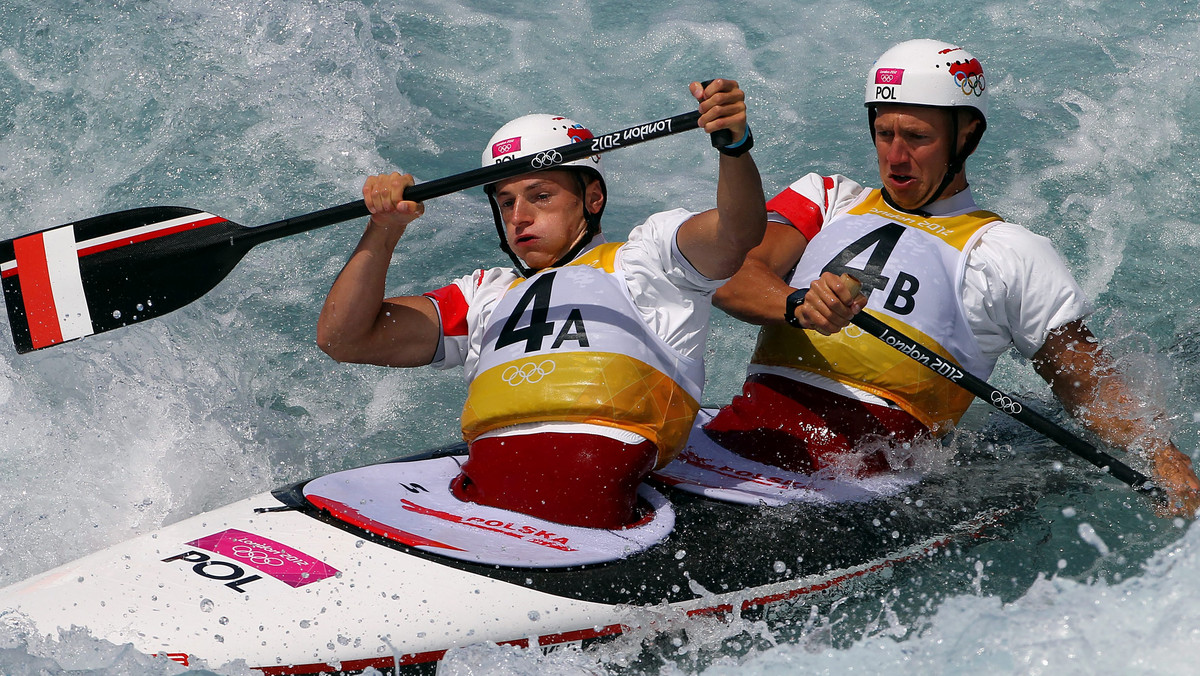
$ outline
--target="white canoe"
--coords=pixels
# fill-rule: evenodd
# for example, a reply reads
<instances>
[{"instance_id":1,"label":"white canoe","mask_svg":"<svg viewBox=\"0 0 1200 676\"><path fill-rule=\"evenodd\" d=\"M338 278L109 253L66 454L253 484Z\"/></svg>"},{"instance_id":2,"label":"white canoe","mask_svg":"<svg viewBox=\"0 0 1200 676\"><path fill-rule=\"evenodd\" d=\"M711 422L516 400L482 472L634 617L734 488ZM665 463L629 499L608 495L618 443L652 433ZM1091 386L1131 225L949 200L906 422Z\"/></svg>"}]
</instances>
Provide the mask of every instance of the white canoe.
<instances>
[{"instance_id":1,"label":"white canoe","mask_svg":"<svg viewBox=\"0 0 1200 676\"><path fill-rule=\"evenodd\" d=\"M667 469L643 494L655 517L628 531L573 529L454 500L444 488L466 449L459 446L323 477L246 499L123 543L0 590L0 621L52 636L73 626L86 627L93 636L188 664L216 667L238 659L270 675L428 666L452 648L482 642L543 646L604 640L638 625L642 606L685 615L726 613L835 592L846 583L934 551L961 536L974 536L1037 498L1018 484L972 498L950 487L959 478L824 482L735 461L696 432L682 465Z\"/></svg>"}]
</instances>

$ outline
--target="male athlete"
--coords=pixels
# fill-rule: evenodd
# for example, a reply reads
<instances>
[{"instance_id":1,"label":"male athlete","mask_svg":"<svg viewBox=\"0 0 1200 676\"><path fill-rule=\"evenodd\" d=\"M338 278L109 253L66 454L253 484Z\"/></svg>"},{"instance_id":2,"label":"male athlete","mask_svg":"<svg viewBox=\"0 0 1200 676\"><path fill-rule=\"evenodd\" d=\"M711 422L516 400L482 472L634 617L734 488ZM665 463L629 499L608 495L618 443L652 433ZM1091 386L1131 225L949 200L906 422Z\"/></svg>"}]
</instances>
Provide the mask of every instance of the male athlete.
<instances>
[{"instance_id":1,"label":"male athlete","mask_svg":"<svg viewBox=\"0 0 1200 676\"><path fill-rule=\"evenodd\" d=\"M745 321L763 325L742 392L705 427L708 435L744 456L798 471L830 471L861 475L889 469L884 452L863 453L873 439L889 439L893 449L926 435L944 433L963 416L973 396L855 326L843 331L852 316L866 307L871 313L982 379L990 374L999 356L1015 344L1069 410L1108 444L1142 452L1152 462L1155 479L1171 494L1174 512L1191 515L1200 504L1199 485L1188 458L1154 427L1162 412L1144 408L1124 386L1111 361L1082 320L1093 309L1049 241L976 206L966 180L965 161L975 149L986 127L988 91L981 63L962 48L933 40L913 40L891 47L872 65L866 85L867 118L877 154L881 189L868 189L842 176L805 175L768 202L769 222L762 244L749 254L743 267L713 300L721 308ZM855 296L840 279L843 272L862 282L862 294Z\"/></svg>"},{"instance_id":2,"label":"male athlete","mask_svg":"<svg viewBox=\"0 0 1200 676\"><path fill-rule=\"evenodd\" d=\"M761 240L766 218L760 177L748 150L752 146L743 94L735 81L718 79L705 86L691 83L706 133L729 129L734 141L720 149L717 208L700 214L678 209L655 214L632 230L627 243L607 243L599 231L607 194L599 155L486 186L502 245L516 267L480 270L421 296L385 298L385 275L397 241L425 206L403 199L413 177L396 173L368 178L362 191L371 216L357 248L331 288L318 322L317 338L320 348L339 361L398 366L463 367L469 390L461 420L470 455L452 486L459 498L573 525L618 529L636 520L636 489L649 472L673 459L682 448L695 417L704 380L703 355L713 291L739 268L747 252ZM493 136L482 154L485 166L592 137L592 133L569 118L531 114L508 123Z\"/></svg>"}]
</instances>

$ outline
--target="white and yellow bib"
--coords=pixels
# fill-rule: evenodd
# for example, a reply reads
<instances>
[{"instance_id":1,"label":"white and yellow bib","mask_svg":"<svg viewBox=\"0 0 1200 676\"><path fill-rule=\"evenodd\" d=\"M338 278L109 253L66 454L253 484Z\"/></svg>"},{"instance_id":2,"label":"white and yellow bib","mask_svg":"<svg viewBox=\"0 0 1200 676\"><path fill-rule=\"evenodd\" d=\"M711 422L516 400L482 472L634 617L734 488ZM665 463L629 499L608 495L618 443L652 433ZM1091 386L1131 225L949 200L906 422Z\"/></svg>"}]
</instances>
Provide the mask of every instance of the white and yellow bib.
<instances>
[{"instance_id":1,"label":"white and yellow bib","mask_svg":"<svg viewBox=\"0 0 1200 676\"><path fill-rule=\"evenodd\" d=\"M470 384L462 416L463 436L469 443L483 433L516 424L536 422L571 422L592 424L628 430L654 442L659 449L658 466L666 465L682 449L698 409L704 378L703 361L684 356L656 335L641 317L615 261L621 243L599 245L563 267L544 270L514 283L497 303L485 327L476 376Z\"/></svg>"},{"instance_id":2,"label":"white and yellow bib","mask_svg":"<svg viewBox=\"0 0 1200 676\"><path fill-rule=\"evenodd\" d=\"M849 273L860 281L869 300L866 311L978 377L987 378L996 361L984 355L968 323L959 296L968 252L984 231L1001 217L983 210L957 216L925 217L894 210L876 189L869 196L814 236L788 282L794 287L805 287L827 270L835 274ZM755 364L787 367L813 372L888 399L937 432L958 421L974 397L911 358L852 325L830 337L780 324L763 327L752 360Z\"/></svg>"}]
</instances>

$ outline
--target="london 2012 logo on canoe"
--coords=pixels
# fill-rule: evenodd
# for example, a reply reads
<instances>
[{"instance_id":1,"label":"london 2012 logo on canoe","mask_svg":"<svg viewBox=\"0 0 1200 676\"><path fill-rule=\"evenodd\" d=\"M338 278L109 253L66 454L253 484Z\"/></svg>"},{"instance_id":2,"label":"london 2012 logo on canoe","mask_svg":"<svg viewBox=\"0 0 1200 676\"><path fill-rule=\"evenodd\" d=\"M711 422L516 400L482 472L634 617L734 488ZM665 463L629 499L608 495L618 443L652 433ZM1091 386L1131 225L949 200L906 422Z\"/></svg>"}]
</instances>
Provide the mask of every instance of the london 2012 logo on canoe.
<instances>
[{"instance_id":1,"label":"london 2012 logo on canoe","mask_svg":"<svg viewBox=\"0 0 1200 676\"><path fill-rule=\"evenodd\" d=\"M340 571L319 560L291 547L257 535L236 529L229 529L186 543L187 545L212 552L240 562L296 588L334 576Z\"/></svg>"}]
</instances>

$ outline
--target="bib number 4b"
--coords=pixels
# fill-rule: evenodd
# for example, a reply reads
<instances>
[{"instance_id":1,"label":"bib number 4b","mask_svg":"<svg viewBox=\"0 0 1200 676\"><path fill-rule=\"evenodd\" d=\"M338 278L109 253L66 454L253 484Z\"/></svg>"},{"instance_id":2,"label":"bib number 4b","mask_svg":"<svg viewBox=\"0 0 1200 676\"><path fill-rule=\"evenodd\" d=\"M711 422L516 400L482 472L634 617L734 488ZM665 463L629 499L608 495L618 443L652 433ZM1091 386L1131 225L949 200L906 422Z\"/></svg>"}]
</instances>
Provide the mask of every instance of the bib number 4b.
<instances>
[{"instance_id":1,"label":"bib number 4b","mask_svg":"<svg viewBox=\"0 0 1200 676\"><path fill-rule=\"evenodd\" d=\"M901 225L893 222L871 231L843 249L823 270L839 276L845 272L861 282L863 295L869 297L874 290L886 288L891 280L888 276L881 274L905 228ZM914 276L901 271L897 273L896 279L884 304L885 309L900 316L911 313L915 307L915 295L919 287L919 280ZM868 250L871 251L864 267L852 267L852 263Z\"/></svg>"}]
</instances>

